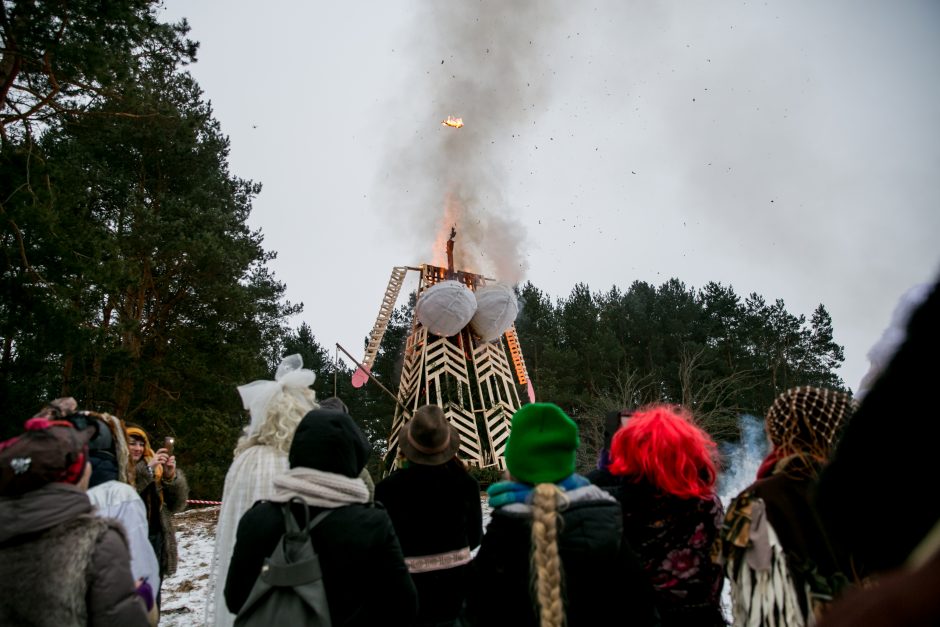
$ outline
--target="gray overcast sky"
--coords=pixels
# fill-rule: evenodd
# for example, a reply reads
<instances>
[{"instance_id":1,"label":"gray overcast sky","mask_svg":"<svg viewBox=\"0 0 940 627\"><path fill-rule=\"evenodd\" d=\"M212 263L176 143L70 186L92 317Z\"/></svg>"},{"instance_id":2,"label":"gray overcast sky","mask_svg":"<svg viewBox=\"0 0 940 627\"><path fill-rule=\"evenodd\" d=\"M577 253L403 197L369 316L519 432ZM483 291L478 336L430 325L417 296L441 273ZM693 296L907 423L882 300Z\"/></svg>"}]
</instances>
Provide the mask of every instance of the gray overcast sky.
<instances>
[{"instance_id":1,"label":"gray overcast sky","mask_svg":"<svg viewBox=\"0 0 940 627\"><path fill-rule=\"evenodd\" d=\"M292 300L305 303L302 316L326 348L337 341L357 355L374 321L392 266L434 261L433 244L448 211L456 211L463 268L532 282L553 296L566 296L577 281L599 291L641 280L658 284L673 276L696 288L711 280L785 302L790 313L809 315L818 303L826 304L847 357L841 375L854 390L868 366L865 354L884 329L899 295L916 283L932 281L940 268L940 3L933 1L609 2L305 2L224 0L166 0L165 20L187 17L202 48L192 69L230 140L232 172L264 184L250 220L279 257L271 265ZM466 126L456 131L439 124L448 115L463 116Z\"/></svg>"}]
</instances>

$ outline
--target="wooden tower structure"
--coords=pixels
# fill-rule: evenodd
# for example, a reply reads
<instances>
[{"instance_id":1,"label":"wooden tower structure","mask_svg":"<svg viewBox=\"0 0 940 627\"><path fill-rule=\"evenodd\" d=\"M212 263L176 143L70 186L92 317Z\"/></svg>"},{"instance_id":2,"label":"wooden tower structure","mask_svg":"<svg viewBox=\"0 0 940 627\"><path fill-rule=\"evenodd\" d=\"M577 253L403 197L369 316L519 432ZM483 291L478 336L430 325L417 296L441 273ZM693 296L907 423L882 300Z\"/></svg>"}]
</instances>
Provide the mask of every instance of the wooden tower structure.
<instances>
[{"instance_id":1,"label":"wooden tower structure","mask_svg":"<svg viewBox=\"0 0 940 627\"><path fill-rule=\"evenodd\" d=\"M520 406L519 387L531 389L514 324L496 341L485 342L475 335L468 324L455 336L441 337L431 333L414 317L406 343L404 359L397 395L398 402L388 440L385 468L389 471L394 467L398 452L398 441L400 430L419 406L434 403L442 408L448 420L460 433L461 443L458 453L461 459L472 466L505 468L504 451L509 434L511 417ZM457 280L474 291L493 280L481 275L452 269L452 238L448 244L448 268L427 264L416 267L394 267L362 363L367 368L371 368L406 275L410 270L419 272L418 299L430 287L443 280Z\"/></svg>"}]
</instances>

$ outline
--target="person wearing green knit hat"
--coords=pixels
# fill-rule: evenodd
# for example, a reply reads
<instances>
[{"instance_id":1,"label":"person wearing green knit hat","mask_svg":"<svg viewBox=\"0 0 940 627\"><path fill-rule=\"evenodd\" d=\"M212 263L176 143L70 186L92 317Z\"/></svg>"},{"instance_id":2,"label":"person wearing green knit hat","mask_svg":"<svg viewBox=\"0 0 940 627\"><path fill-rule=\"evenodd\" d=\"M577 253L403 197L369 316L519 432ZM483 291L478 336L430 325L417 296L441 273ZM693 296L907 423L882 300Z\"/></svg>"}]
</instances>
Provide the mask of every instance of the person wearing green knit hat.
<instances>
[{"instance_id":1,"label":"person wearing green knit hat","mask_svg":"<svg viewBox=\"0 0 940 627\"><path fill-rule=\"evenodd\" d=\"M479 552L473 562L465 616L468 625L492 625L553 627L604 624L614 615L635 626L654 625L656 616L652 588L635 553L622 540L622 511L617 500L576 472L576 453L580 443L578 426L560 407L551 403L531 403L520 408L513 417L510 434L504 453L509 479L492 485L487 492L493 513Z\"/></svg>"},{"instance_id":2,"label":"person wearing green knit hat","mask_svg":"<svg viewBox=\"0 0 940 627\"><path fill-rule=\"evenodd\" d=\"M507 469L515 479L529 484L556 483L574 474L577 450L580 444L578 426L560 407L551 403L533 403L521 407L513 417L510 435L505 451Z\"/></svg>"}]
</instances>

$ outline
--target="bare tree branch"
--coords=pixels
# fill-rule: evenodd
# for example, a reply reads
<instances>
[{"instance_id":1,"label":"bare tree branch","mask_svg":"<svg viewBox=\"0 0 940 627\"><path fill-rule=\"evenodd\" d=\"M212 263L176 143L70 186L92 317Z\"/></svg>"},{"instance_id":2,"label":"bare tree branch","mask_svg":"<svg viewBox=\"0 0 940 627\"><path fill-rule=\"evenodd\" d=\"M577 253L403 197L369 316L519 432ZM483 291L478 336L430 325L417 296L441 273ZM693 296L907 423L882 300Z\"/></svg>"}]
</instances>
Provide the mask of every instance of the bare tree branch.
<instances>
[{"instance_id":1,"label":"bare tree branch","mask_svg":"<svg viewBox=\"0 0 940 627\"><path fill-rule=\"evenodd\" d=\"M760 381L752 370L736 370L726 375L707 377L700 372L714 363L714 360L706 360L706 347L693 351L688 346L684 346L681 353L678 373L682 396L682 404L692 410L699 424L716 438L731 437L736 434L737 417L745 411L735 400L743 392L753 389L758 386Z\"/></svg>"}]
</instances>

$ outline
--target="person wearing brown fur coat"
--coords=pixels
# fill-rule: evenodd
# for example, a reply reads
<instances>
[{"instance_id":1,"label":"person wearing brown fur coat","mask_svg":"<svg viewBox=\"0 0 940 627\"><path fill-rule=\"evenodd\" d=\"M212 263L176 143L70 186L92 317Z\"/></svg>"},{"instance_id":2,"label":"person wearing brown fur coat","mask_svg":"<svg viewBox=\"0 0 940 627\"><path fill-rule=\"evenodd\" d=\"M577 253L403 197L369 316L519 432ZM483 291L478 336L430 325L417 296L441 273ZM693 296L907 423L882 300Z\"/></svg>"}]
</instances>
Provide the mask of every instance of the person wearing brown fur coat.
<instances>
[{"instance_id":1,"label":"person wearing brown fur coat","mask_svg":"<svg viewBox=\"0 0 940 627\"><path fill-rule=\"evenodd\" d=\"M131 573L127 541L120 523L95 516L85 492L92 470L87 460L89 434L73 427L68 422L34 418L26 424L26 434L0 444L0 625L65 626L89 625L123 627L146 626L148 622L143 600L137 594Z\"/></svg>"},{"instance_id":2,"label":"person wearing brown fur coat","mask_svg":"<svg viewBox=\"0 0 940 627\"><path fill-rule=\"evenodd\" d=\"M135 486L147 509L150 541L157 556L160 567L161 584L166 577L175 574L178 563L178 551L172 514L182 511L185 507L189 492L188 484L182 471L176 467L175 459L162 448L155 452L151 448L149 438L140 427L128 426L126 430L129 442Z\"/></svg>"}]
</instances>

